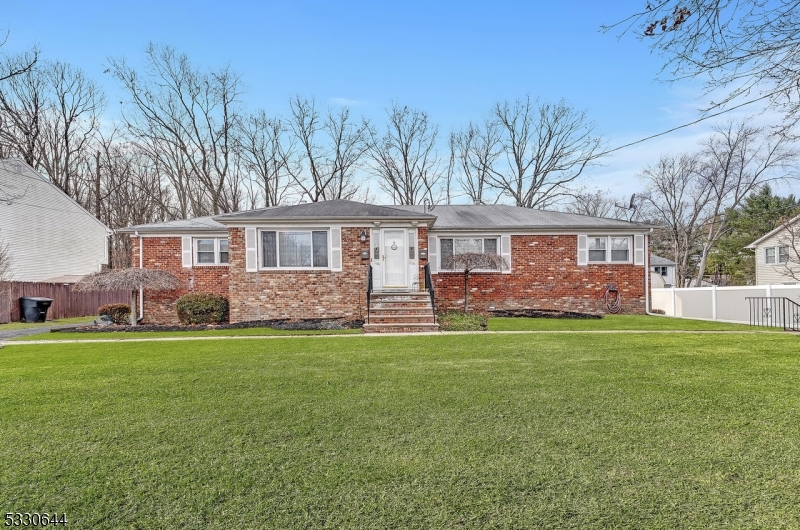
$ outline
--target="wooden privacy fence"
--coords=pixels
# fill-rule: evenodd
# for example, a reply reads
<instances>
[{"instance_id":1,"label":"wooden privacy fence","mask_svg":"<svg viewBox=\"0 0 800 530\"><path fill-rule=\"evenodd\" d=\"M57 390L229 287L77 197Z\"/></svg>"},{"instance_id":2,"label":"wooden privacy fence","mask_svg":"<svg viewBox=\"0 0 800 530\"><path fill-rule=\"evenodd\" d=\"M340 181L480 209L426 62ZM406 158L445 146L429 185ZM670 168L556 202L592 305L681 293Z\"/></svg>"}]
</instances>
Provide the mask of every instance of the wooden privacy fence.
<instances>
[{"instance_id":1,"label":"wooden privacy fence","mask_svg":"<svg viewBox=\"0 0 800 530\"><path fill-rule=\"evenodd\" d=\"M48 320L96 315L99 306L110 303L130 303L130 291L91 292L73 291L71 284L35 282L0 282L0 323L20 321L19 297L46 297L54 300L48 311Z\"/></svg>"}]
</instances>

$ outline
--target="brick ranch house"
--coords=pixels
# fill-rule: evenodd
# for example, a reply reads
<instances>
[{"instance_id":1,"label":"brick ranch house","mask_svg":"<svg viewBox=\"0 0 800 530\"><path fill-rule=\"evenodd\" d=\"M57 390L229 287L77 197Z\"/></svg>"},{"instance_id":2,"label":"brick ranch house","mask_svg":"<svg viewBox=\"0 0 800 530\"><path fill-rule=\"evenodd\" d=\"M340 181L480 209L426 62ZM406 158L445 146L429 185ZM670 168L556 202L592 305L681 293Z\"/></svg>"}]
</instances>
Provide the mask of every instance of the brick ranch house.
<instances>
[{"instance_id":1,"label":"brick ranch house","mask_svg":"<svg viewBox=\"0 0 800 530\"><path fill-rule=\"evenodd\" d=\"M133 238L133 267L167 270L183 280L185 287L173 292L142 292L141 315L144 323L177 323L175 301L186 292L210 292L228 296L231 322L277 319L337 318L358 319L367 316L367 274L371 265L373 291L370 298L371 319L367 331L395 330L399 319L415 330L432 329L430 298L425 289L425 268L428 264L438 310L463 307L463 272L443 268L447 256L464 252L491 252L501 255L509 267L471 273L469 307L478 310L521 309L554 309L598 313L606 311L603 298L608 283L617 284L624 313L645 313L648 266L646 262L650 225L610 219L500 205L379 206L343 200L275 207L200 218L134 226L119 230ZM398 307L414 308L419 301L418 310L398 311ZM404 314L392 320L389 313Z\"/></svg>"}]
</instances>

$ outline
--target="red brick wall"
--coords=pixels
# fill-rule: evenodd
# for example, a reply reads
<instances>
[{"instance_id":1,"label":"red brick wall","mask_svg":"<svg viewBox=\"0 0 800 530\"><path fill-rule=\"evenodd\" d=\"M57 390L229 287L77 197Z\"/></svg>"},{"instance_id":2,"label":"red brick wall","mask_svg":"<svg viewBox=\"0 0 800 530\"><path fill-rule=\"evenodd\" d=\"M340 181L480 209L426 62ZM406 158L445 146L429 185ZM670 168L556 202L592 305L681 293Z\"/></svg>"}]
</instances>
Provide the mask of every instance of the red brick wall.
<instances>
[{"instance_id":1,"label":"red brick wall","mask_svg":"<svg viewBox=\"0 0 800 530\"><path fill-rule=\"evenodd\" d=\"M179 324L175 304L178 298L184 294L192 292L205 292L229 296L229 266L197 266L190 268L182 268L181 237L144 237L143 242L144 268L170 271L183 282L184 288L166 292L144 291L144 323L170 324ZM134 236L133 241L132 266L139 267L139 241Z\"/></svg>"},{"instance_id":2,"label":"red brick wall","mask_svg":"<svg viewBox=\"0 0 800 530\"><path fill-rule=\"evenodd\" d=\"M342 272L322 271L269 271L245 272L245 253L244 228L229 228L230 274L230 321L235 322L282 318L362 318L365 314L367 267L369 259L361 260L361 250L369 251L369 238L364 242L359 241L360 232L365 229L368 235L370 227L366 226L362 228L342 228L342 250L343 268Z\"/></svg>"},{"instance_id":3,"label":"red brick wall","mask_svg":"<svg viewBox=\"0 0 800 530\"><path fill-rule=\"evenodd\" d=\"M624 313L643 314L645 305L644 280L644 267L630 264L593 264L585 266L577 266L577 235L543 236L511 236L511 273L471 273L469 281L469 307L476 310L499 309L555 309L595 313L605 313L603 298L607 283L616 283L622 297ZM440 273L433 277L438 309L463 309L464 295L464 273Z\"/></svg>"},{"instance_id":4,"label":"red brick wall","mask_svg":"<svg viewBox=\"0 0 800 530\"><path fill-rule=\"evenodd\" d=\"M365 313L365 291L368 260L361 260L361 250L370 251L369 240L362 243L359 238L362 228L342 228L343 271L271 271L245 272L244 229L231 228L229 232L230 266L181 268L181 237L144 238L144 267L168 270L184 281L186 288L171 292L145 292L145 322L168 324L177 323L175 300L186 292L211 292L229 296L231 322L281 318L362 318ZM494 309L558 309L597 313L604 312L603 297L607 283L616 282L621 293L624 313L644 313L644 267L627 264L577 266L577 236L556 236L512 236L512 274L472 273L470 280L470 308L479 310ZM438 309L463 308L463 273L440 273L433 276ZM417 249L427 249L427 228L419 227ZM138 239L134 238L132 264L138 266ZM423 268L427 260L419 259L420 283L424 282Z\"/></svg>"}]
</instances>

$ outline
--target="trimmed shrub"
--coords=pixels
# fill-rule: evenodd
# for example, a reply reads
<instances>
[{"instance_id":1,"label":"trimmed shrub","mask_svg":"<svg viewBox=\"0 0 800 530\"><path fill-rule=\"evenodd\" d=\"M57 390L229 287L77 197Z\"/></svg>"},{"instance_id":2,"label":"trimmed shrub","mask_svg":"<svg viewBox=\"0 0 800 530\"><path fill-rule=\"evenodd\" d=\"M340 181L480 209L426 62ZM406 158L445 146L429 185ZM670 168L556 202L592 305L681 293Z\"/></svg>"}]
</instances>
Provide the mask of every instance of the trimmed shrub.
<instances>
[{"instance_id":1,"label":"trimmed shrub","mask_svg":"<svg viewBox=\"0 0 800 530\"><path fill-rule=\"evenodd\" d=\"M116 303L111 304L106 304L98 308L98 316L106 315L116 324L128 323L130 319L131 308L129 304Z\"/></svg>"},{"instance_id":2,"label":"trimmed shrub","mask_svg":"<svg viewBox=\"0 0 800 530\"><path fill-rule=\"evenodd\" d=\"M176 306L178 318L181 323L185 325L196 324L218 324L228 321L229 305L227 298L223 296L209 293L191 293L181 296L177 301Z\"/></svg>"},{"instance_id":3,"label":"trimmed shrub","mask_svg":"<svg viewBox=\"0 0 800 530\"><path fill-rule=\"evenodd\" d=\"M437 315L437 320L440 326L440 331L485 331L487 328L487 319L486 315L479 313L465 313L461 311L447 311Z\"/></svg>"}]
</instances>

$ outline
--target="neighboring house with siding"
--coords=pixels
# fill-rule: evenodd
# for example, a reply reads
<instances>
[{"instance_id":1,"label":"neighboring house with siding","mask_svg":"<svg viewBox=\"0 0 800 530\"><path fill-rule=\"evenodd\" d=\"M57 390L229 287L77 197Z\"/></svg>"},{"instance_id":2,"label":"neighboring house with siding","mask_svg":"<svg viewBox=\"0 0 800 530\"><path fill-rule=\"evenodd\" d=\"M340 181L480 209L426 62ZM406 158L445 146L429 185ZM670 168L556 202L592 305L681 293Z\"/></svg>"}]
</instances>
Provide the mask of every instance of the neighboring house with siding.
<instances>
[{"instance_id":1,"label":"neighboring house with siding","mask_svg":"<svg viewBox=\"0 0 800 530\"><path fill-rule=\"evenodd\" d=\"M7 244L12 255L10 280L36 282L58 280L69 283L89 273L101 270L101 266L108 264L108 252L107 237L111 232L107 227L51 182L20 159L1 159L0 164L0 244Z\"/></svg>"},{"instance_id":2,"label":"neighboring house with siding","mask_svg":"<svg viewBox=\"0 0 800 530\"><path fill-rule=\"evenodd\" d=\"M274 207L202 218L134 226L117 231L132 236L133 266L170 271L184 281L184 288L170 293L144 292L142 305L144 322L176 323L175 300L185 292L213 292L229 296L231 322L277 319L336 318L359 319L371 315L366 331L436 329L432 322L428 287L432 285L437 309L462 307L464 294L463 272L445 269L447 256L467 252L491 252L502 256L508 266L500 270L474 271L470 279L470 307L479 310L508 309L548 309L603 313L603 297L609 283L615 283L627 313L644 313L648 270L646 262L650 225L502 205L436 206L380 206L343 200ZM373 283L368 301L367 286L370 275Z\"/></svg>"},{"instance_id":3,"label":"neighboring house with siding","mask_svg":"<svg viewBox=\"0 0 800 530\"><path fill-rule=\"evenodd\" d=\"M798 253L800 253L800 216L797 216L778 227L745 247L754 250L755 264L755 285L780 284L791 285L799 283L792 275L800 277L800 266Z\"/></svg>"},{"instance_id":4,"label":"neighboring house with siding","mask_svg":"<svg viewBox=\"0 0 800 530\"><path fill-rule=\"evenodd\" d=\"M663 283L662 287L672 287L675 283L675 270L676 264L674 261L652 254L650 255L650 267L651 271L657 274L661 281L658 283ZM655 278L653 282L653 287L658 287Z\"/></svg>"}]
</instances>

